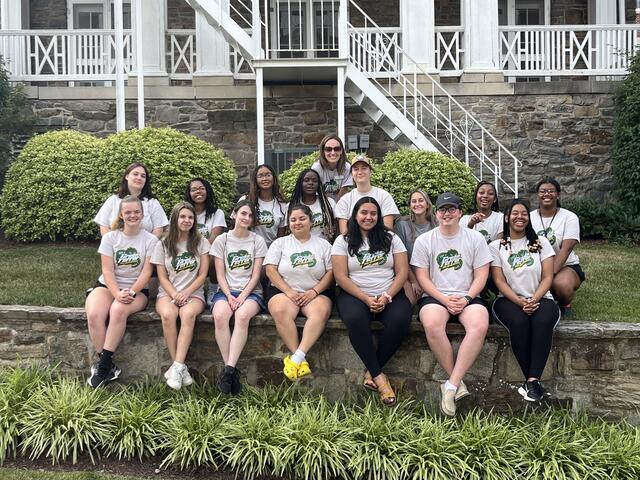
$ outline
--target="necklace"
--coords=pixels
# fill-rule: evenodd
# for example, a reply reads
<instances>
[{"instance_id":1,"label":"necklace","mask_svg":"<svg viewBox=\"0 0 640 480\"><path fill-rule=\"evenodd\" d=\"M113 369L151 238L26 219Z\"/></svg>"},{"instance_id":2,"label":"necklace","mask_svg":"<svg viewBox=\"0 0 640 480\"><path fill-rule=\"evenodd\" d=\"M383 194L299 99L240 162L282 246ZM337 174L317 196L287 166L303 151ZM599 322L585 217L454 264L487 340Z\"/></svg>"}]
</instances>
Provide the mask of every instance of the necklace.
<instances>
[{"instance_id":1,"label":"necklace","mask_svg":"<svg viewBox=\"0 0 640 480\"><path fill-rule=\"evenodd\" d=\"M546 239L548 234L548 233L547 229L550 228L557 214L559 209L557 207L551 220L547 226L546 227L541 213L540 215L540 219L543 229L542 234Z\"/></svg>"}]
</instances>

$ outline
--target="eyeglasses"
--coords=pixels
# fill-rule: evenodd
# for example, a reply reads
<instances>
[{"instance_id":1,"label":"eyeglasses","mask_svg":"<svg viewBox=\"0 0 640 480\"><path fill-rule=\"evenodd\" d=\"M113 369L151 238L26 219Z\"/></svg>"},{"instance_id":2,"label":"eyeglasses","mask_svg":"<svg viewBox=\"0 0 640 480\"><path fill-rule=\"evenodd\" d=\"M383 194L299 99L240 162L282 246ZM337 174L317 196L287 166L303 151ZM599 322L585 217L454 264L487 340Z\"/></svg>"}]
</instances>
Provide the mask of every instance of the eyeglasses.
<instances>
[{"instance_id":1,"label":"eyeglasses","mask_svg":"<svg viewBox=\"0 0 640 480\"><path fill-rule=\"evenodd\" d=\"M324 147L324 152L329 153L333 152L338 153L342 151L342 147L340 146L333 147L327 146Z\"/></svg>"},{"instance_id":2,"label":"eyeglasses","mask_svg":"<svg viewBox=\"0 0 640 480\"><path fill-rule=\"evenodd\" d=\"M539 191L538 189L538 194L541 195L552 194L556 193L556 190L554 189L540 189Z\"/></svg>"},{"instance_id":3,"label":"eyeglasses","mask_svg":"<svg viewBox=\"0 0 640 480\"><path fill-rule=\"evenodd\" d=\"M457 211L457 207L452 206L448 207L441 207L436 210L441 214L445 214L447 213L452 214L456 212Z\"/></svg>"},{"instance_id":4,"label":"eyeglasses","mask_svg":"<svg viewBox=\"0 0 640 480\"><path fill-rule=\"evenodd\" d=\"M257 179L261 179L272 178L272 174L269 172L267 173L261 173L256 176Z\"/></svg>"}]
</instances>

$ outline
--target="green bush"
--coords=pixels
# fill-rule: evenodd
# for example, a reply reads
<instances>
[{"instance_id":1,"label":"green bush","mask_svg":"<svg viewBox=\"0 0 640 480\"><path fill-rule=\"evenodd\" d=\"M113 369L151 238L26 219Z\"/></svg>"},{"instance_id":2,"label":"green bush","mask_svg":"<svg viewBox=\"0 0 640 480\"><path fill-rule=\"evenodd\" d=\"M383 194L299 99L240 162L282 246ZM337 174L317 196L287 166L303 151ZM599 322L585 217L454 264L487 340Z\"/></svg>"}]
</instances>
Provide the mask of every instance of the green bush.
<instances>
[{"instance_id":1,"label":"green bush","mask_svg":"<svg viewBox=\"0 0 640 480\"><path fill-rule=\"evenodd\" d=\"M588 198L564 201L562 206L574 212L580 218L581 238L588 239L605 239L623 243L635 243L640 241L640 218L632 212L630 208L620 203L613 201L603 202Z\"/></svg>"},{"instance_id":2,"label":"green bush","mask_svg":"<svg viewBox=\"0 0 640 480\"><path fill-rule=\"evenodd\" d=\"M388 191L393 197L402 215L408 214L407 201L410 193L415 189L423 189L433 201L440 194L446 191L456 193L462 200L464 210L473 207L473 193L476 181L468 167L459 161L439 153L406 149L396 151L387 153L382 164L375 166L372 179L373 184Z\"/></svg>"},{"instance_id":3,"label":"green bush","mask_svg":"<svg viewBox=\"0 0 640 480\"><path fill-rule=\"evenodd\" d=\"M169 211L182 197L187 181L195 175L210 180L222 210L228 211L235 195L236 175L232 162L224 156L223 152L192 136L169 129L148 128L143 130L132 130L113 135L104 140L73 131L52 132L32 138L9 170L0 201L1 224L7 238L23 241L86 239L96 239L98 230L92 219L106 198L117 191L122 173L129 163L142 162L147 166L151 174L153 190L165 210Z\"/></svg>"},{"instance_id":4,"label":"green bush","mask_svg":"<svg viewBox=\"0 0 640 480\"><path fill-rule=\"evenodd\" d=\"M614 140L612 153L613 169L616 185L616 193L621 202L628 205L630 211L636 214L640 214L640 147L640 53L636 53L630 63L628 76L621 84L615 96L616 114L614 125Z\"/></svg>"}]
</instances>

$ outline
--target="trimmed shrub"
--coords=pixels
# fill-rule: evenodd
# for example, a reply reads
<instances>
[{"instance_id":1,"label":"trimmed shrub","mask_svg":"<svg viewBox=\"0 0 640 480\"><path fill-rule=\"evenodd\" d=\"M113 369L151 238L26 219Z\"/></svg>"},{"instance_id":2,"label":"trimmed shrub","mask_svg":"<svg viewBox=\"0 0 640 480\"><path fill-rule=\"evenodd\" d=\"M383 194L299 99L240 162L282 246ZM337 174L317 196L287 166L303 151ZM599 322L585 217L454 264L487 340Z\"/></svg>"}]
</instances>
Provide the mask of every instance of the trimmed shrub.
<instances>
[{"instance_id":1,"label":"trimmed shrub","mask_svg":"<svg viewBox=\"0 0 640 480\"><path fill-rule=\"evenodd\" d=\"M372 178L372 184L384 189L392 195L402 215L408 214L407 201L410 193L416 189L423 189L433 201L440 194L447 191L457 194L463 202L463 209L471 208L473 204L473 193L476 181L468 167L459 161L439 153L406 149L387 153L382 164L375 166Z\"/></svg>"},{"instance_id":2,"label":"trimmed shrub","mask_svg":"<svg viewBox=\"0 0 640 480\"><path fill-rule=\"evenodd\" d=\"M563 201L563 207L573 211L580 218L581 238L586 239L605 239L623 243L634 243L640 241L640 218L631 211L627 206L617 202L603 202L588 198Z\"/></svg>"},{"instance_id":3,"label":"trimmed shrub","mask_svg":"<svg viewBox=\"0 0 640 480\"><path fill-rule=\"evenodd\" d=\"M73 131L52 132L32 138L10 168L0 200L1 224L6 237L21 241L95 239L99 232L92 219L106 198L117 191L122 173L128 164L135 162L145 163L150 171L153 190L167 212L181 199L188 179L196 176L206 178L211 182L221 208L227 212L235 195L236 175L233 164L221 151L195 137L169 129L148 128L119 133L104 140Z\"/></svg>"}]
</instances>

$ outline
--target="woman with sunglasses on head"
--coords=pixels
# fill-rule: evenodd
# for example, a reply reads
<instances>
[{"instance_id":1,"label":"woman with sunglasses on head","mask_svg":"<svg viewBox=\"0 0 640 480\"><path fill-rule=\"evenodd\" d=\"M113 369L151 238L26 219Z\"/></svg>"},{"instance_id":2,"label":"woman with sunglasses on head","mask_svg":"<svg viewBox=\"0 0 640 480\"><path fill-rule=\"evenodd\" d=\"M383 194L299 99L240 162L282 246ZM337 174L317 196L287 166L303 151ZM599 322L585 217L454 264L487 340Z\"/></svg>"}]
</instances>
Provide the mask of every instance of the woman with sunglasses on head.
<instances>
[{"instance_id":1,"label":"woman with sunglasses on head","mask_svg":"<svg viewBox=\"0 0 640 480\"><path fill-rule=\"evenodd\" d=\"M531 212L531 225L538 236L546 238L550 243L555 253L554 264L554 278L551 287L551 291L560 308L563 315L571 315L571 303L577 290L585 279L585 275L580 265L578 257L573 250L580 240L580 226L577 214L560 207L560 185L555 179L547 177L539 181L536 188L540 208Z\"/></svg>"},{"instance_id":2,"label":"woman with sunglasses on head","mask_svg":"<svg viewBox=\"0 0 640 480\"><path fill-rule=\"evenodd\" d=\"M375 198L366 196L356 202L349 220L347 233L337 237L331 251L334 276L341 290L336 301L339 313L348 330L351 344L367 369L363 383L364 387L378 392L384 405L393 406L396 402L396 395L382 369L399 348L403 339L408 333L411 320L411 305L404 292L403 287L408 277L408 262L406 249L399 238L384 225L380 206ZM385 325L376 347L370 327L370 323L374 318Z\"/></svg>"},{"instance_id":3,"label":"woman with sunglasses on head","mask_svg":"<svg viewBox=\"0 0 640 480\"><path fill-rule=\"evenodd\" d=\"M322 187L326 195L336 202L345 194L347 193L353 184L351 173L351 164L347 161L346 152L342 140L335 134L325 136L320 144L319 159L310 167L320 175Z\"/></svg>"},{"instance_id":4,"label":"woman with sunglasses on head","mask_svg":"<svg viewBox=\"0 0 640 480\"><path fill-rule=\"evenodd\" d=\"M336 205L332 198L328 197L322 189L320 176L314 169L305 169L300 174L296 182L289 206L288 218L293 207L302 204L308 206L312 213L312 217L311 234L323 238L329 242L333 242L337 231L337 224L333 212Z\"/></svg>"},{"instance_id":5,"label":"woman with sunglasses on head","mask_svg":"<svg viewBox=\"0 0 640 480\"><path fill-rule=\"evenodd\" d=\"M395 232L400 238L407 249L408 257L410 260L413 250L413 248L416 238L422 234L427 232L437 226L433 210L433 206L428 196L424 191L417 189L410 193L408 201L409 215L401 218L396 222L394 228ZM405 293L414 306L423 293L412 269L409 269L409 277L404 287Z\"/></svg>"},{"instance_id":6,"label":"woman with sunglasses on head","mask_svg":"<svg viewBox=\"0 0 640 480\"><path fill-rule=\"evenodd\" d=\"M283 372L289 380L294 381L310 374L311 370L305 356L321 335L331 312L333 301L333 275L331 269L331 245L324 239L311 234L312 213L307 205L298 204L290 208L288 219L291 234L277 239L273 242L265 258L266 272L272 284L267 289L266 297L269 311L274 319L278 333L291 353L284 358ZM299 339L295 320L301 312L306 318L301 340Z\"/></svg>"},{"instance_id":7,"label":"woman with sunglasses on head","mask_svg":"<svg viewBox=\"0 0 640 480\"><path fill-rule=\"evenodd\" d=\"M540 380L551 350L553 332L560 318L559 308L554 302L549 290L552 284L555 252L546 238L536 234L530 222L530 212L527 201L515 199L504 212L503 238L489 244L493 259L491 269L492 277L500 292L492 308L495 317L509 332L512 349L524 376L524 382L518 391L527 402L539 402L550 396L542 386Z\"/></svg>"},{"instance_id":8,"label":"woman with sunglasses on head","mask_svg":"<svg viewBox=\"0 0 640 480\"><path fill-rule=\"evenodd\" d=\"M110 231L112 223L118 216L121 201L125 197L131 195L140 198L145 213L141 223L142 228L158 237L162 235L164 229L169 222L163 208L152 192L150 175L145 165L138 162L128 165L121 178L118 193L110 196L104 203L94 218L94 222L99 225L101 237Z\"/></svg>"},{"instance_id":9,"label":"woman with sunglasses on head","mask_svg":"<svg viewBox=\"0 0 640 480\"><path fill-rule=\"evenodd\" d=\"M209 242L198 233L195 208L189 203L184 201L177 204L171 212L169 228L164 237L157 243L152 256L151 263L156 265L160 286L156 302L156 310L161 318L164 337L173 363L164 375L168 386L176 390L192 384L193 380L185 363L186 357L192 340L196 317L205 309L205 301L203 285L207 276L209 261ZM180 330L176 324L180 318Z\"/></svg>"},{"instance_id":10,"label":"woman with sunglasses on head","mask_svg":"<svg viewBox=\"0 0 640 480\"><path fill-rule=\"evenodd\" d=\"M499 205L496 188L491 182L485 181L480 181L477 185L474 193L475 211L473 214L463 216L460 221L460 226L473 229L483 234L487 243L488 244L502 236L502 231L503 215L499 210Z\"/></svg>"},{"instance_id":11,"label":"woman with sunglasses on head","mask_svg":"<svg viewBox=\"0 0 640 480\"><path fill-rule=\"evenodd\" d=\"M249 323L251 319L265 308L262 289L260 282L262 264L267 251L265 240L258 234L249 230L255 225L256 214L253 203L247 200L237 202L230 216L233 222L231 230L218 236L212 245L209 253L213 257L219 288L218 292L211 298L212 314L215 326L215 338L224 362L224 369L218 380L218 388L222 393L235 395L241 392L240 373L236 366L247 340ZM234 317L233 333L230 329L230 317Z\"/></svg>"},{"instance_id":12,"label":"woman with sunglasses on head","mask_svg":"<svg viewBox=\"0 0 640 480\"><path fill-rule=\"evenodd\" d=\"M196 225L199 232L211 245L216 237L224 231L227 226L224 212L219 208L215 194L211 185L207 180L200 178L194 178L188 182L184 196L184 200L194 206L196 214Z\"/></svg>"},{"instance_id":13,"label":"woman with sunglasses on head","mask_svg":"<svg viewBox=\"0 0 640 480\"><path fill-rule=\"evenodd\" d=\"M249 192L247 196L243 196L240 200L247 199L254 207L257 213L256 221L253 231L263 237L268 247L275 239L284 235L286 230L286 214L288 205L280 188L275 170L270 165L259 165L254 170L251 177L251 182Z\"/></svg>"}]
</instances>

